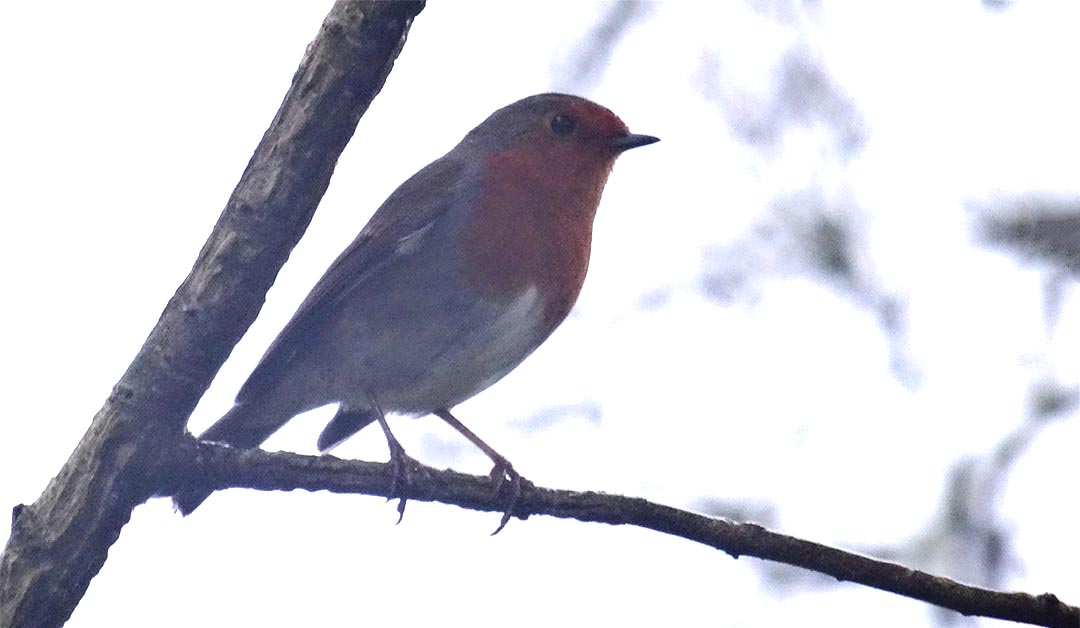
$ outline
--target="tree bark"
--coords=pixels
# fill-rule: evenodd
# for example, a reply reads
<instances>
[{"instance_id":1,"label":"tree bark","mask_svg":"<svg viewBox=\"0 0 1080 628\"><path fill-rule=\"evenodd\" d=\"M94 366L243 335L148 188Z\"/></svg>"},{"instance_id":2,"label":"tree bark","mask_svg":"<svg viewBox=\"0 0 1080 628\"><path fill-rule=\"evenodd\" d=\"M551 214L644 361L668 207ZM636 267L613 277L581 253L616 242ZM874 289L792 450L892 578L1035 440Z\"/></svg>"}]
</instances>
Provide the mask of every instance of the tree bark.
<instances>
[{"instance_id":1,"label":"tree bark","mask_svg":"<svg viewBox=\"0 0 1080 628\"><path fill-rule=\"evenodd\" d=\"M184 428L189 416L230 352L258 314L270 285L308 224L326 188L338 158L364 112L385 81L424 2L368 2L339 0L329 13L293 79L292 85L186 280L180 285L144 344L60 472L33 504L14 508L11 535L0 559L0 627L52 627L62 625L73 611L135 507L157 492L165 460L187 439Z\"/></svg>"}]
</instances>

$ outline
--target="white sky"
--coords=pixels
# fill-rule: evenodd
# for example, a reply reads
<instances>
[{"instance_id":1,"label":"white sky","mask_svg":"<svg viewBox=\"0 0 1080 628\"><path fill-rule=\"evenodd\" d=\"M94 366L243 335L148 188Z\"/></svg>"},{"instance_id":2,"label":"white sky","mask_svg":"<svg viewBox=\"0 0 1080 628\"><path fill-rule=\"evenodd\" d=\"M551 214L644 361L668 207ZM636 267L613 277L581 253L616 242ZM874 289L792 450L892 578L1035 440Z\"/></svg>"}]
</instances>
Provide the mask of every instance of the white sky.
<instances>
[{"instance_id":1,"label":"white sky","mask_svg":"<svg viewBox=\"0 0 1080 628\"><path fill-rule=\"evenodd\" d=\"M664 140L620 159L601 205L590 277L572 318L523 367L456 413L538 485L632 494L687 508L708 497L773 503L779 510L773 525L786 533L852 548L896 545L923 531L940 503L942 479L959 457L984 454L1021 420L1030 384L1043 376L1074 384L1080 371L1077 297L1070 297L1054 335L1044 333L1040 303L1042 269L972 245L969 204L1033 190L1075 196L1080 157L1078 4L1020 2L1003 13L987 13L978 4L825 2L815 21L798 14L786 28L736 2L659 4L623 41L601 81L581 93L615 110L632 129ZM0 261L7 298L3 325L5 421L0 422L0 508L33 501L67 457L187 271L274 112L331 2L66 3L7 3L0 8L0 56L5 87L0 104L0 203L7 221ZM832 625L924 626L929 616L923 604L855 587L833 587L782 598L772 593L753 563L650 532L535 518L488 538L499 517L413 502L399 527L393 505L368 497L230 491L183 520L161 499L138 508L68 626L371 624L523 625L582 624ZM492 110L531 93L567 88L568 56L603 7L586 3L434 3L420 15L388 84L361 123L314 221L270 293L268 303L191 420L198 432L220 415L262 352L324 269L398 183L449 148ZM704 251L736 240L761 217L778 190L796 189L813 179L859 200L876 278L909 305L908 351L924 379L914 390L901 386L889 369L889 348L871 313L821 285L799 276L770 279L755 301L718 304L697 291ZM870 141L848 171L829 170L814 139L796 137L768 159L732 138L719 108L700 95L704 51L722 58L724 76L748 94L767 94L776 58L799 41L817 51L866 121ZM1073 478L1080 476L1076 418L1047 427L1011 478L1000 506L1022 563L1007 587L1080 601ZM408 451L429 464L484 474L488 463L436 420L394 423ZM266 446L310 453L325 413L293 421ZM386 445L370 430L334 453L381 461ZM522 428L533 417L562 408L561 420L541 432ZM666 291L662 307L641 309L642 296Z\"/></svg>"}]
</instances>

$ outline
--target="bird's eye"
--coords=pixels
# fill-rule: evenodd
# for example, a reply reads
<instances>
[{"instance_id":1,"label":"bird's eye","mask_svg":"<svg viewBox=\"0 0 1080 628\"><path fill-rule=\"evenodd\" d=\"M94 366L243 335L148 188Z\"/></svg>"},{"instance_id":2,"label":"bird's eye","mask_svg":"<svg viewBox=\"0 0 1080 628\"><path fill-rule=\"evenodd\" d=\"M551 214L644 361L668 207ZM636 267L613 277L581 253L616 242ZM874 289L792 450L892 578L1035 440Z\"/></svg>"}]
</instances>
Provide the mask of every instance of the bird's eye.
<instances>
[{"instance_id":1,"label":"bird's eye","mask_svg":"<svg viewBox=\"0 0 1080 628\"><path fill-rule=\"evenodd\" d=\"M561 137L568 137L577 127L577 122L573 117L562 114L557 114L550 120L550 128L555 135Z\"/></svg>"}]
</instances>

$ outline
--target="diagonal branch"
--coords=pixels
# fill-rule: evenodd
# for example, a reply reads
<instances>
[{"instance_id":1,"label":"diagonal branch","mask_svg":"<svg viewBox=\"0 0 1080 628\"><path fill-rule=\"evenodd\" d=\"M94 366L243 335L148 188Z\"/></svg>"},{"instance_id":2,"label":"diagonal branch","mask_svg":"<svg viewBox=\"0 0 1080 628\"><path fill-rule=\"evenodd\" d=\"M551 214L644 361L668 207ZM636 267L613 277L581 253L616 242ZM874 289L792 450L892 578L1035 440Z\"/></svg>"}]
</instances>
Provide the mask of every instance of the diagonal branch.
<instances>
[{"instance_id":1,"label":"diagonal branch","mask_svg":"<svg viewBox=\"0 0 1080 628\"><path fill-rule=\"evenodd\" d=\"M892 563L770 531L758 525L734 523L650 502L644 499L593 492L579 492L542 488L525 481L513 514L521 520L536 514L616 525L632 525L674 535L723 551L733 557L750 556L794 565L973 616L981 616L1055 628L1077 628L1080 624L1080 608L1063 603L1051 594L1006 593L971 586ZM393 469L387 464L338 459L331 456L315 457L283 452L271 453L256 449L239 449L190 439L176 452L162 478L161 492L168 495L180 488L221 489L239 487L263 490L316 490L390 497ZM506 503L504 495L493 493L491 479L421 466L410 470L405 493L409 499L445 503L472 510L501 512Z\"/></svg>"},{"instance_id":2,"label":"diagonal branch","mask_svg":"<svg viewBox=\"0 0 1080 628\"><path fill-rule=\"evenodd\" d=\"M257 315L266 293L295 243L299 240L326 189L339 156L361 117L389 74L415 15L423 8L423 2L370 2L338 0L310 45L277 114L255 152L191 272L169 302L154 329L67 462L33 505L15 507L11 535L0 559L0 628L17 626L52 627L65 623L103 563L135 506L154 493L148 479L168 452L183 440L186 420L227 356Z\"/></svg>"}]
</instances>

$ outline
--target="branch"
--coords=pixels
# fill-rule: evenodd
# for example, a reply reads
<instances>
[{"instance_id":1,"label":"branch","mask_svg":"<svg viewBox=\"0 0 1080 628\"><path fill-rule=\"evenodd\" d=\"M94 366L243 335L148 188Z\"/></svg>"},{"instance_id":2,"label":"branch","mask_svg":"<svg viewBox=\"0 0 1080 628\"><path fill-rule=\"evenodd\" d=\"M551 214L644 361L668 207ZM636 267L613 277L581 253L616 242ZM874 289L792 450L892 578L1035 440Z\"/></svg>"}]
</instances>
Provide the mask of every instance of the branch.
<instances>
[{"instance_id":1,"label":"branch","mask_svg":"<svg viewBox=\"0 0 1080 628\"><path fill-rule=\"evenodd\" d=\"M146 500L155 490L148 480L172 448L183 442L185 422L231 350L257 315L267 290L306 227L327 186L339 156L361 117L389 74L415 15L423 8L423 2L369 2L338 0L306 53L285 98L190 273L169 302L154 329L67 462L34 504L14 508L11 535L0 559L0 628L23 626L46 628L62 625L78 603L136 505Z\"/></svg>"},{"instance_id":2,"label":"branch","mask_svg":"<svg viewBox=\"0 0 1080 628\"><path fill-rule=\"evenodd\" d=\"M789 564L929 603L967 615L993 618L1055 628L1079 628L1080 608L1063 603L1052 594L1005 593L967 585L888 562L766 530L759 525L733 523L631 497L592 492L578 492L538 487L523 479L521 495L512 512L521 520L537 514L614 525L631 525L670 534L724 551L733 557L750 556ZM189 439L175 454L162 474L161 494L171 494L182 488L284 490L304 490L391 497L392 467L387 464L239 448ZM503 512L509 487L495 494L490 478L417 466L410 469L401 492L409 499L449 504L472 510Z\"/></svg>"}]
</instances>

